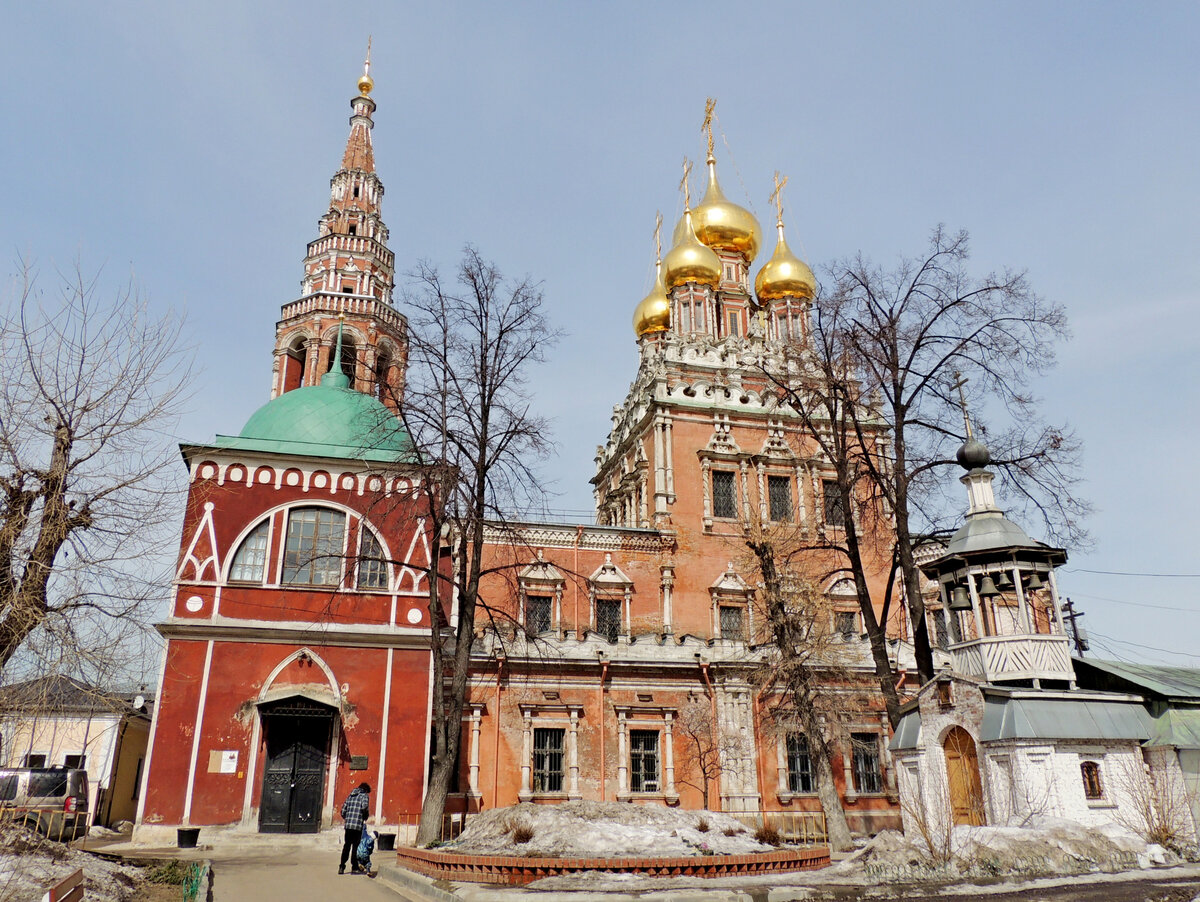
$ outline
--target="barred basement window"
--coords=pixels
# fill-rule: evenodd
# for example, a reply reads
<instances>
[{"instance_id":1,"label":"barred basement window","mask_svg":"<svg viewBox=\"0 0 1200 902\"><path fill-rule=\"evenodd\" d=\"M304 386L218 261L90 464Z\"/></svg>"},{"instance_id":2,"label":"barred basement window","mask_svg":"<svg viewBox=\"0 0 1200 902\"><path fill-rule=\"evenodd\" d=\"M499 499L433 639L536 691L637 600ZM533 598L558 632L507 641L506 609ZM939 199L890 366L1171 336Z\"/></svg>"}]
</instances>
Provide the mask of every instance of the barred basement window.
<instances>
[{"instance_id":1,"label":"barred basement window","mask_svg":"<svg viewBox=\"0 0 1200 902\"><path fill-rule=\"evenodd\" d=\"M784 522L792 519L792 504L791 481L790 477L784 476L767 476L770 519L775 522Z\"/></svg>"},{"instance_id":2,"label":"barred basement window","mask_svg":"<svg viewBox=\"0 0 1200 902\"><path fill-rule=\"evenodd\" d=\"M721 639L733 641L745 641L746 633L742 606L720 606L719 611Z\"/></svg>"},{"instance_id":3,"label":"barred basement window","mask_svg":"<svg viewBox=\"0 0 1200 902\"><path fill-rule=\"evenodd\" d=\"M370 530L363 528L361 532L360 546L358 562L358 589L388 589L388 575L386 558L381 544L377 538Z\"/></svg>"},{"instance_id":4,"label":"barred basement window","mask_svg":"<svg viewBox=\"0 0 1200 902\"><path fill-rule=\"evenodd\" d=\"M728 471L715 470L711 473L712 486L713 516L717 518L737 518L737 498L735 480L735 473Z\"/></svg>"},{"instance_id":5,"label":"barred basement window","mask_svg":"<svg viewBox=\"0 0 1200 902\"><path fill-rule=\"evenodd\" d=\"M243 542L236 552L230 572L229 581L234 582L262 582L267 553L269 526L269 520L263 520Z\"/></svg>"},{"instance_id":6,"label":"barred basement window","mask_svg":"<svg viewBox=\"0 0 1200 902\"><path fill-rule=\"evenodd\" d=\"M598 599L596 603L596 631L612 642L616 642L621 632L621 604L620 600Z\"/></svg>"},{"instance_id":7,"label":"barred basement window","mask_svg":"<svg viewBox=\"0 0 1200 902\"><path fill-rule=\"evenodd\" d=\"M340 583L341 559L344 542L345 515L341 512L320 508L298 508L290 511L284 556L283 583L289 585L331 586Z\"/></svg>"},{"instance_id":8,"label":"barred basement window","mask_svg":"<svg viewBox=\"0 0 1200 902\"><path fill-rule=\"evenodd\" d=\"M544 596L527 596L526 601L526 615L525 620L527 632L533 635L537 635L551 629L551 598Z\"/></svg>"},{"instance_id":9,"label":"barred basement window","mask_svg":"<svg viewBox=\"0 0 1200 902\"><path fill-rule=\"evenodd\" d=\"M851 733L852 765L855 788L860 794L877 794L882 792L881 768L878 735L871 733Z\"/></svg>"},{"instance_id":10,"label":"barred basement window","mask_svg":"<svg viewBox=\"0 0 1200 902\"><path fill-rule=\"evenodd\" d=\"M1104 796L1099 763L1093 761L1083 761L1081 765L1081 771L1086 800L1102 800Z\"/></svg>"},{"instance_id":11,"label":"barred basement window","mask_svg":"<svg viewBox=\"0 0 1200 902\"><path fill-rule=\"evenodd\" d=\"M659 792L658 750L659 736L658 731L641 730L630 730L631 749L630 756L630 787L633 792Z\"/></svg>"},{"instance_id":12,"label":"barred basement window","mask_svg":"<svg viewBox=\"0 0 1200 902\"><path fill-rule=\"evenodd\" d=\"M787 770L788 788L791 793L814 793L812 766L807 739L800 733L790 733L786 738Z\"/></svg>"},{"instance_id":13,"label":"barred basement window","mask_svg":"<svg viewBox=\"0 0 1200 902\"><path fill-rule=\"evenodd\" d=\"M824 519L826 525L836 527L844 527L846 522L846 506L842 491L835 480L822 480L822 486L824 501Z\"/></svg>"},{"instance_id":14,"label":"barred basement window","mask_svg":"<svg viewBox=\"0 0 1200 902\"><path fill-rule=\"evenodd\" d=\"M564 730L560 728L534 728L533 768L533 792L556 793L563 791L563 764Z\"/></svg>"}]
</instances>

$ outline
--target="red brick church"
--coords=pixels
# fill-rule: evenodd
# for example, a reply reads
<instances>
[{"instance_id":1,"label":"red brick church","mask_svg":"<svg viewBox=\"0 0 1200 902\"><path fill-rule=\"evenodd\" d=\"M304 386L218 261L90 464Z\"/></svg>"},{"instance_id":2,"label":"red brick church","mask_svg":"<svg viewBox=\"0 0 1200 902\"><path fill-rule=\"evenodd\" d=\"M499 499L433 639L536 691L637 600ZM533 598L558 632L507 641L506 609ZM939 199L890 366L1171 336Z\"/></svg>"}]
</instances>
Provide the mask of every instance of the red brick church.
<instances>
[{"instance_id":1,"label":"red brick church","mask_svg":"<svg viewBox=\"0 0 1200 902\"><path fill-rule=\"evenodd\" d=\"M835 541L846 517L859 515L857 500L836 497L830 467L792 413L775 402L763 373L786 364L783 343L804 336L815 281L783 239L783 203L778 204L774 254L753 274L763 232L752 213L724 198L709 132L706 193L679 221L653 291L633 312L640 367L597 458L595 525L529 523L492 534L494 555L513 564L484 587L493 606L508 607L517 634L479 642L464 722L459 784L450 804L460 810L581 798L742 811L819 811L806 739L786 723L772 723L750 677L765 661L752 576L739 562L740 528L747 519L794 524L807 536ZM431 677L426 582L437 550L423 520L424 494L410 439L392 407L404 398L406 320L393 304L394 270L371 141L373 81L365 72L352 103L349 140L317 238L308 245L300 298L284 305L276 332L271 399L235 434L181 447L190 480L172 607L161 627L166 646L137 830L142 837L181 825L226 825L250 831L311 832L337 825L336 805L359 781L371 782L373 814L380 824L408 824L420 809L427 774ZM898 824L899 812L883 707L851 687L830 687L847 698L829 727L836 779L852 827L866 832ZM853 589L833 577L823 584L834 610L842 665L869 680L871 665ZM697 729L722 756L716 771L698 765ZM887 567L880 561L872 589L881 600ZM897 607L890 624L899 637L907 613Z\"/></svg>"}]
</instances>

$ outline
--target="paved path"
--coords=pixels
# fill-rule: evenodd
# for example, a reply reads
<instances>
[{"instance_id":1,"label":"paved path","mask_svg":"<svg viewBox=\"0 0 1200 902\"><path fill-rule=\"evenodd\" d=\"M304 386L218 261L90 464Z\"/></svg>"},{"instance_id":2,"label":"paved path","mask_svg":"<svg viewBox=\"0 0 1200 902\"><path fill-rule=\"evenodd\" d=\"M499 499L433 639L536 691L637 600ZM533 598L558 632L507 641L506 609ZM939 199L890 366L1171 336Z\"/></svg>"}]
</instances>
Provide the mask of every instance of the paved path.
<instances>
[{"instance_id":1,"label":"paved path","mask_svg":"<svg viewBox=\"0 0 1200 902\"><path fill-rule=\"evenodd\" d=\"M377 879L336 873L339 847L307 849L284 848L275 853L258 848L251 849L241 857L229 850L212 864L215 902L303 902L307 900L352 900L356 902L397 902L402 898L395 889Z\"/></svg>"}]
</instances>

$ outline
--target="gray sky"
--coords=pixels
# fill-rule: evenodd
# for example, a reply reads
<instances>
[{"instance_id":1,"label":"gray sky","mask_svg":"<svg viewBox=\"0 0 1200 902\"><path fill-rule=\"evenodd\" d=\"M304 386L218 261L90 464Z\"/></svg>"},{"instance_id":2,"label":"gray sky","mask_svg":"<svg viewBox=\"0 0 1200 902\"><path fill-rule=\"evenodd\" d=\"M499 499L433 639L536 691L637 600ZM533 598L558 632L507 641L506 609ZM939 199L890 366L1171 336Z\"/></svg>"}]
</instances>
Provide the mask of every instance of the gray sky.
<instances>
[{"instance_id":1,"label":"gray sky","mask_svg":"<svg viewBox=\"0 0 1200 902\"><path fill-rule=\"evenodd\" d=\"M655 210L673 223L682 205L676 188L682 156L702 159L703 98L718 98L718 163L726 193L771 225L767 197L776 168L791 177L786 194L789 243L815 267L861 251L885 265L920 250L935 223L971 230L977 273L1006 265L1027 268L1036 290L1068 307L1075 338L1061 349L1059 368L1039 386L1050 418L1074 425L1084 440L1095 550L1071 556L1059 585L1083 608L1099 654L1156 662L1200 665L1200 495L1196 478L1200 253L1200 6L1193 3L853 3L720 4L612 3L209 3L42 3L16 4L6 11L0 158L7 179L0 243L8 263L26 254L47 273L77 257L115 284L132 272L157 304L185 306L199 359L195 400L180 437L197 441L236 431L268 396L274 324L281 304L297 297L305 243L314 236L346 138L349 106L368 34L374 34L375 148L398 270L425 258L450 266L468 240L507 271L542 278L552 317L569 333L540 377L539 404L554 419L561 452L547 469L561 493L552 507L588 510L594 450L636 371L631 311L651 286ZM1190 576L1140 577L1092 573L1098 570Z\"/></svg>"}]
</instances>

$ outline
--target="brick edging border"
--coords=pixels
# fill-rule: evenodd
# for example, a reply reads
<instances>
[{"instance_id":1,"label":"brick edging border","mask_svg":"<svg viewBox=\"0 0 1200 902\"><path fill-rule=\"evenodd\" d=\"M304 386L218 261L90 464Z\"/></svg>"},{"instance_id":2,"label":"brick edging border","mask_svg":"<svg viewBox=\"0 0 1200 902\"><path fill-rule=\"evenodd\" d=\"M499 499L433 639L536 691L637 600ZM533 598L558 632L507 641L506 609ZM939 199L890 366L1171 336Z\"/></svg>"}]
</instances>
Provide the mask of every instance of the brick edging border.
<instances>
[{"instance_id":1,"label":"brick edging border","mask_svg":"<svg viewBox=\"0 0 1200 902\"><path fill-rule=\"evenodd\" d=\"M406 847L396 851L399 865L431 878L463 882L512 885L523 885L546 877L568 875L586 871L630 873L658 877L689 876L708 878L790 872L822 868L830 864L829 848L818 847L742 855L722 855L661 858L555 858L467 855Z\"/></svg>"}]
</instances>

